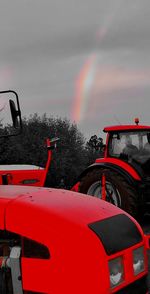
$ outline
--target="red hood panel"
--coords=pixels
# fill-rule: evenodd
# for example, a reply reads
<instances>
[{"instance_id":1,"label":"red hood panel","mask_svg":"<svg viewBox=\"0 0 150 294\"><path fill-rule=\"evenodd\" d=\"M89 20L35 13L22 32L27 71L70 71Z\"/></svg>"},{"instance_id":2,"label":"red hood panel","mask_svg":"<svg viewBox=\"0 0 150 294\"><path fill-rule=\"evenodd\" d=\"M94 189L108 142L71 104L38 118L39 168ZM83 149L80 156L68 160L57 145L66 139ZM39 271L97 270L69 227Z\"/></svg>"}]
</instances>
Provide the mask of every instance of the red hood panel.
<instances>
[{"instance_id":1,"label":"red hood panel","mask_svg":"<svg viewBox=\"0 0 150 294\"><path fill-rule=\"evenodd\" d=\"M53 224L52 226L56 231L59 230L59 232L63 231L64 227L66 228L72 224L76 225L81 227L86 226L90 223L110 217L116 214L124 213L123 211L116 207L104 201L95 198L90 196L86 196L82 194L65 190L57 189L26 187L12 186L11 188L9 185L9 191L5 194L3 191L4 197L11 197L8 199L14 199L13 201L9 201L7 205L6 217L7 229L11 231L19 232L23 234L23 231L37 231L37 227L41 230L49 231L51 224ZM18 196L15 192L15 188L18 189Z\"/></svg>"},{"instance_id":2,"label":"red hood panel","mask_svg":"<svg viewBox=\"0 0 150 294\"><path fill-rule=\"evenodd\" d=\"M9 203L10 206L10 202L14 201L19 197L21 197L21 195L26 194L26 195L30 192L27 192L32 190L32 187L28 187L22 186L23 187L16 186L0 185L0 229L5 229L5 215L6 209ZM34 190L36 190L35 188Z\"/></svg>"},{"instance_id":3,"label":"red hood panel","mask_svg":"<svg viewBox=\"0 0 150 294\"><path fill-rule=\"evenodd\" d=\"M30 191L38 191L39 187L24 186L12 185L0 185L0 200L2 199L6 199L11 200L19 197L23 195L29 195L27 194L32 192Z\"/></svg>"}]
</instances>

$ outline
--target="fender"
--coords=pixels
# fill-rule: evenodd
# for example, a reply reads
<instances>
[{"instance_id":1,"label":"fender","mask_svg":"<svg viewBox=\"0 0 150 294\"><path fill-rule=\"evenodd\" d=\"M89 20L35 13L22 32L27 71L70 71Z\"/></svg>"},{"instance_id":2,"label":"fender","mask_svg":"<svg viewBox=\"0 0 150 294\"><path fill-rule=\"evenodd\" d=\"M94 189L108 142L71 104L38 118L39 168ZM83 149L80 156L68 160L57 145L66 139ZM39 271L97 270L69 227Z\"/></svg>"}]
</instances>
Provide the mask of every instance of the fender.
<instances>
[{"instance_id":1,"label":"fender","mask_svg":"<svg viewBox=\"0 0 150 294\"><path fill-rule=\"evenodd\" d=\"M80 181L83 176L84 176L91 170L95 168L108 168L117 172L123 176L130 184L135 185L139 182L141 181L141 175L137 172L135 170L132 166L127 163L115 158L98 158L100 159L96 159L95 163L91 165L85 170L82 172L79 178Z\"/></svg>"}]
</instances>

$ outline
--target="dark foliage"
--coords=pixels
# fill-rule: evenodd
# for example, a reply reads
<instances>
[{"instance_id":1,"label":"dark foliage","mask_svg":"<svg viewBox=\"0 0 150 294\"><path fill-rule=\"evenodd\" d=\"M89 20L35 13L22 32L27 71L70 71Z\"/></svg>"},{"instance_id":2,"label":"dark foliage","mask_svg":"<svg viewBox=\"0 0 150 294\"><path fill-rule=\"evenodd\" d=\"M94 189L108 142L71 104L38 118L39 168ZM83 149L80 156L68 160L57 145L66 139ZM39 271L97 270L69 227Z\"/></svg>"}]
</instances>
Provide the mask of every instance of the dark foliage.
<instances>
[{"instance_id":1,"label":"dark foliage","mask_svg":"<svg viewBox=\"0 0 150 294\"><path fill-rule=\"evenodd\" d=\"M59 137L60 139L57 144L57 148L53 152L53 157L49 171L46 183L47 186L58 187L63 184L68 189L76 182L79 175L95 158L94 158L92 149L85 143L85 139L82 133L77 128L76 124L72 123L67 119L48 117L45 114L41 117L35 114L23 119L23 131L21 135L4 140L5 139L1 139L0 149L1 155L0 164L31 164L38 165L44 167L47 159L46 139L48 138Z\"/></svg>"}]
</instances>

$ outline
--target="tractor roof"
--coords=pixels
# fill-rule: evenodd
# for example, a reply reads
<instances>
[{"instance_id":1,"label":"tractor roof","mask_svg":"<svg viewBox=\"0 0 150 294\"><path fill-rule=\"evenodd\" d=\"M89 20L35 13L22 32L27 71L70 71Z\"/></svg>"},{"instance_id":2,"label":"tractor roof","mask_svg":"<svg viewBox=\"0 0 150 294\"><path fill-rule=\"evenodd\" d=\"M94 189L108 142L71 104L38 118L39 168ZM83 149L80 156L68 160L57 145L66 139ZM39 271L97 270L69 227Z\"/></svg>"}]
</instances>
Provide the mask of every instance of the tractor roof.
<instances>
[{"instance_id":1,"label":"tractor roof","mask_svg":"<svg viewBox=\"0 0 150 294\"><path fill-rule=\"evenodd\" d=\"M103 131L106 132L115 132L130 131L139 131L146 130L150 131L150 126L140 125L117 125L113 126L109 126L104 128Z\"/></svg>"}]
</instances>

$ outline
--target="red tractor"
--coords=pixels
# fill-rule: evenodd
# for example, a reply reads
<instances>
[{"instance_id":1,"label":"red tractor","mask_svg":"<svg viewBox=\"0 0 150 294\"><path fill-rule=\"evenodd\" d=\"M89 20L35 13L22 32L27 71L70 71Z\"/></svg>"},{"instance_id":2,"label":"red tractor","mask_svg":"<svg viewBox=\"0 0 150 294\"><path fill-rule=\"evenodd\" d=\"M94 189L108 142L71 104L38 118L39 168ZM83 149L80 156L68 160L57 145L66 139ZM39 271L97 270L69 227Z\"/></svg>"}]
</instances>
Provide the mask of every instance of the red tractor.
<instances>
[{"instance_id":1,"label":"red tractor","mask_svg":"<svg viewBox=\"0 0 150 294\"><path fill-rule=\"evenodd\" d=\"M114 293L123 294L148 294L147 279L148 269L146 243L148 246L148 240L137 222L130 216L120 209L104 201L80 194L65 190L48 188L8 185L4 186L0 185L0 294L82 294L110 294Z\"/></svg>"},{"instance_id":2,"label":"red tractor","mask_svg":"<svg viewBox=\"0 0 150 294\"><path fill-rule=\"evenodd\" d=\"M5 185L9 184L18 185L26 185L43 187L45 183L47 174L49 169L52 158L52 151L56 146L57 142L60 138L55 138L51 139L47 139L46 143L47 151L47 161L44 168L36 165L22 164L0 165L0 185ZM22 123L21 114L18 96L15 91L0 91L0 110L7 118L10 111L9 110L8 106L10 106L11 114L13 122L14 127L11 134L7 133L7 127L5 126L1 132L5 132L0 137L6 137L15 136L22 132ZM14 99L8 99L9 95L14 96L15 94L16 104ZM8 120L6 120L6 125L8 124ZM2 124L3 122L3 115L2 117ZM9 125L11 122L9 119Z\"/></svg>"},{"instance_id":3,"label":"red tractor","mask_svg":"<svg viewBox=\"0 0 150 294\"><path fill-rule=\"evenodd\" d=\"M15 185L20 185L35 186L44 187L47 175L50 165L52 158L52 151L56 146L56 142L60 139L58 138L54 138L52 139L47 139L46 143L47 151L47 161L44 167L39 166L35 165L25 164L20 164L0 165L0 185L3 184L8 185L6 184Z\"/></svg>"},{"instance_id":4,"label":"red tractor","mask_svg":"<svg viewBox=\"0 0 150 294\"><path fill-rule=\"evenodd\" d=\"M0 186L0 294L74 294L78 293L95 294L109 294L114 293L123 294L125 293L148 294L147 278L148 270L147 248L149 248L149 237L144 235L140 225L129 215L125 212L111 204L92 197L79 194L67 190L28 186L22 185L14 185L14 181L9 186L8 174L4 180L4 175L0 174L3 179ZM1 130L1 137L16 135L21 127L21 115L19 105L17 110L13 99L8 99L13 120L13 124L16 131L12 128L12 133L8 133L7 127Z\"/></svg>"},{"instance_id":5,"label":"red tractor","mask_svg":"<svg viewBox=\"0 0 150 294\"><path fill-rule=\"evenodd\" d=\"M107 201L121 208L133 216L138 217L143 214L148 210L150 203L150 126L140 125L137 118L134 125L121 125L105 127L103 132L107 133L106 141L106 145L103 146L102 139L95 136L91 136L90 144L97 149L101 149L104 148L104 157L96 159L95 163L91 165L80 175L78 184L76 184L72 190L78 191L82 193L91 195Z\"/></svg>"}]
</instances>

